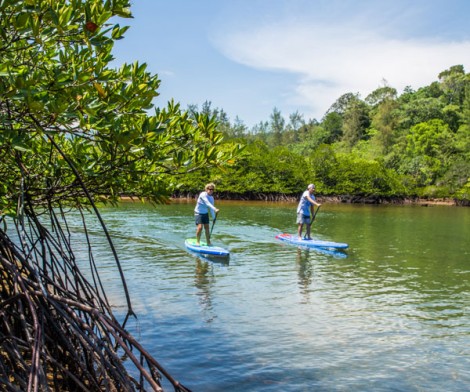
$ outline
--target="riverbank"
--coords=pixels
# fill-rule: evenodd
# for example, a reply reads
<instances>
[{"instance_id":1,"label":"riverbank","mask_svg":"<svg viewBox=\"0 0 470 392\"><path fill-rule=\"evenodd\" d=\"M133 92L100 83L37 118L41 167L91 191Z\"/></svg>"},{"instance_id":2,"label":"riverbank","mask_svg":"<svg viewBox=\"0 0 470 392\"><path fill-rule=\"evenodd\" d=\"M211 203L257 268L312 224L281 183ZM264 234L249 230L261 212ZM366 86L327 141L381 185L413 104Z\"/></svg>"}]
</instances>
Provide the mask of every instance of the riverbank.
<instances>
[{"instance_id":1,"label":"riverbank","mask_svg":"<svg viewBox=\"0 0 470 392\"><path fill-rule=\"evenodd\" d=\"M461 200L453 198L430 198L408 197L357 196L350 195L330 196L316 195L316 199L321 203L359 204L371 204L384 205L388 204L401 205L420 205L424 207L436 205L459 206L470 207L470 200ZM218 200L251 201L284 202L297 202L302 194L293 195L266 193L255 193L237 194L225 192L215 193L214 197ZM171 195L169 200L193 200L197 197L197 193L185 192L178 192ZM128 195L122 195L120 199L123 201L131 201L140 200L139 198Z\"/></svg>"},{"instance_id":2,"label":"riverbank","mask_svg":"<svg viewBox=\"0 0 470 392\"><path fill-rule=\"evenodd\" d=\"M316 195L317 200L321 203L339 203L362 204L399 204L407 205L411 204L425 206L439 205L458 206L470 206L470 200L460 200L453 198L437 198L401 197L363 196L346 195L332 196L328 196ZM216 199L223 200L233 200L287 202L295 202L299 200L300 195L291 195L268 193L255 193L237 194L226 192L221 192L214 195ZM175 193L170 197L173 199L194 199L198 194L189 193Z\"/></svg>"}]
</instances>

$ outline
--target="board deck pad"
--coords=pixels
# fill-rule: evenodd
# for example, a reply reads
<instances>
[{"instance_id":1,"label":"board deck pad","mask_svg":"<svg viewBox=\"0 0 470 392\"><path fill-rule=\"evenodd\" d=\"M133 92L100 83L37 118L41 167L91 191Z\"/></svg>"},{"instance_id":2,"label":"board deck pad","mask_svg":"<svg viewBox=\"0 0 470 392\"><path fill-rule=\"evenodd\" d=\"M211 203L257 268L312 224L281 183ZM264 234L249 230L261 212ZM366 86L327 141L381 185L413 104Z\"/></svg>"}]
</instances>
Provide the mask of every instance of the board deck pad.
<instances>
[{"instance_id":1,"label":"board deck pad","mask_svg":"<svg viewBox=\"0 0 470 392\"><path fill-rule=\"evenodd\" d=\"M222 247L213 245L207 245L207 243L203 241L200 241L200 245L196 244L196 238L185 239L185 247L193 252L205 255L217 256L222 257L226 257L230 255L230 252L226 249Z\"/></svg>"},{"instance_id":2,"label":"board deck pad","mask_svg":"<svg viewBox=\"0 0 470 392\"><path fill-rule=\"evenodd\" d=\"M348 248L348 244L330 241L319 240L311 239L313 240L302 239L298 239L298 236L284 233L282 234L278 234L275 238L293 245L316 248L325 248L344 249Z\"/></svg>"}]
</instances>

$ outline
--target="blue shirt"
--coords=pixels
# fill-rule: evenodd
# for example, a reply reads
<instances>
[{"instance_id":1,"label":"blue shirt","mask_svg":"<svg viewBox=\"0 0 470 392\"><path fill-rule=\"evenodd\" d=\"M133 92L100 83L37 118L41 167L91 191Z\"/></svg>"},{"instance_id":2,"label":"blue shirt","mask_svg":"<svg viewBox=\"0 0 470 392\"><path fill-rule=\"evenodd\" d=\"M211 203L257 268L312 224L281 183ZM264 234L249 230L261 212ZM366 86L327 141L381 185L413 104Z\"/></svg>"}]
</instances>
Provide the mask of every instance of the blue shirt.
<instances>
[{"instance_id":1,"label":"blue shirt","mask_svg":"<svg viewBox=\"0 0 470 392\"><path fill-rule=\"evenodd\" d=\"M204 191L205 192L201 192L197 200L196 206L194 210L196 214L206 214L210 211L213 218L215 219L215 212L216 208L214 205L214 198L206 192Z\"/></svg>"},{"instance_id":2,"label":"blue shirt","mask_svg":"<svg viewBox=\"0 0 470 392\"><path fill-rule=\"evenodd\" d=\"M297 210L297 213L301 213L306 216L310 216L310 208L313 204L307 198L309 195L312 200L315 200L315 196L312 194L307 190L305 191L304 191L299 202Z\"/></svg>"}]
</instances>

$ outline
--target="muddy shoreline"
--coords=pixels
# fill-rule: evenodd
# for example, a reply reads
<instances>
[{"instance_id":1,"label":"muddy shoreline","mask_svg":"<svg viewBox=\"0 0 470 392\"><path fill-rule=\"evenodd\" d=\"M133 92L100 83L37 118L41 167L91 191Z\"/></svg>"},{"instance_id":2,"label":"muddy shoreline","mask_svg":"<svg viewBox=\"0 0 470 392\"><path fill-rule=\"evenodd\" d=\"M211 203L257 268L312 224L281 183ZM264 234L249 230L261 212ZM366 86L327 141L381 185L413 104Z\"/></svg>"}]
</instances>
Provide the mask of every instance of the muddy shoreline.
<instances>
[{"instance_id":1,"label":"muddy shoreline","mask_svg":"<svg viewBox=\"0 0 470 392\"><path fill-rule=\"evenodd\" d=\"M385 204L408 205L415 205L428 206L437 205L460 206L470 206L470 200L460 200L452 198L433 198L433 199L414 197L391 197L369 196L353 196L349 195L333 196L328 196L316 195L317 200L321 203L337 203L360 204ZM262 193L233 194L233 193L222 192L214 195L217 200L233 200L285 202L297 202L301 194L293 195ZM175 193L170 197L173 199L193 199L198 195L191 193Z\"/></svg>"}]
</instances>

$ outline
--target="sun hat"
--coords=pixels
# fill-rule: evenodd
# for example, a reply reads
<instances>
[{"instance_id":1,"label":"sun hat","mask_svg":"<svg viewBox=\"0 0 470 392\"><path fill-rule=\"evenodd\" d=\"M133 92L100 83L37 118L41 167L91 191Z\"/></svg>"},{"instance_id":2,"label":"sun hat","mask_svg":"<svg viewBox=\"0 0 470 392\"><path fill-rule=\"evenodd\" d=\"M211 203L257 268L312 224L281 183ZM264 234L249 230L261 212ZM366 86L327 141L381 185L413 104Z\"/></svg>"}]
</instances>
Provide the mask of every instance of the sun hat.
<instances>
[{"instance_id":1,"label":"sun hat","mask_svg":"<svg viewBox=\"0 0 470 392\"><path fill-rule=\"evenodd\" d=\"M315 188L314 184L309 184L308 187L308 189L312 189L310 188L314 189L315 189Z\"/></svg>"}]
</instances>

